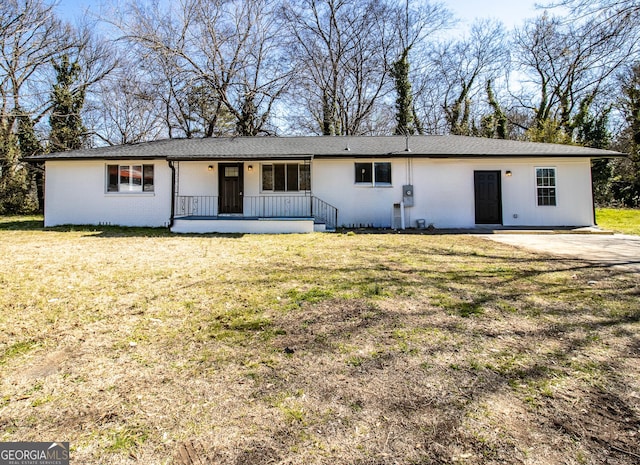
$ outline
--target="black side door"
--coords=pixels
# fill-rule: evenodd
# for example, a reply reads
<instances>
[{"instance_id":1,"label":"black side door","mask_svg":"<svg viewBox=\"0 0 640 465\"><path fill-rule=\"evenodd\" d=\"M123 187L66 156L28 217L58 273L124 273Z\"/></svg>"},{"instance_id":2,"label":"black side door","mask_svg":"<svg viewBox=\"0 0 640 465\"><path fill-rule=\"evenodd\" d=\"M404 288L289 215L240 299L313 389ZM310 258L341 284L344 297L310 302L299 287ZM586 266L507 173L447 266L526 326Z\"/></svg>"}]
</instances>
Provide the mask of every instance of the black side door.
<instances>
[{"instance_id":1,"label":"black side door","mask_svg":"<svg viewBox=\"0 0 640 465\"><path fill-rule=\"evenodd\" d=\"M501 184L501 171L474 171L474 178L475 204L475 224L502 224Z\"/></svg>"}]
</instances>

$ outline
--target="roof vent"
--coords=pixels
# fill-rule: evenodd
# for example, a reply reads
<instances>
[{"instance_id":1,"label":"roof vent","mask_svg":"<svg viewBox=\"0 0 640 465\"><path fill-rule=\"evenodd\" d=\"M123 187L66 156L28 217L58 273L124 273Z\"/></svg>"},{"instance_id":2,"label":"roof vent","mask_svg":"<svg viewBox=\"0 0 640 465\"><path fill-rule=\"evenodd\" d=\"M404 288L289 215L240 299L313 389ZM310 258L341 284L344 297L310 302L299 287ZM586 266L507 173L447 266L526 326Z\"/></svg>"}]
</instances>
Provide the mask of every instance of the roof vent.
<instances>
[{"instance_id":1,"label":"roof vent","mask_svg":"<svg viewBox=\"0 0 640 465\"><path fill-rule=\"evenodd\" d=\"M410 152L411 150L409 146L409 136L408 132L405 136L405 150L406 152Z\"/></svg>"}]
</instances>

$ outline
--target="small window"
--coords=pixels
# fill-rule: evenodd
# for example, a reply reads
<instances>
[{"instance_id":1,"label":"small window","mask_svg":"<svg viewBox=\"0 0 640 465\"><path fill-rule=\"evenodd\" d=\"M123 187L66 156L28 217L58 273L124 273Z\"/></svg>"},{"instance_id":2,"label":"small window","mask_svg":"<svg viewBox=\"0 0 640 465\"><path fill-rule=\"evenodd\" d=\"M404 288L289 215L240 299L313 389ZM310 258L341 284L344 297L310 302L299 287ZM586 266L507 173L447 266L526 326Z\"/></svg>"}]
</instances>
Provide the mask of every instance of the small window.
<instances>
[{"instance_id":1,"label":"small window","mask_svg":"<svg viewBox=\"0 0 640 465\"><path fill-rule=\"evenodd\" d=\"M154 192L154 165L143 165L143 192Z\"/></svg>"},{"instance_id":2,"label":"small window","mask_svg":"<svg viewBox=\"0 0 640 465\"><path fill-rule=\"evenodd\" d=\"M262 165L262 182L263 190L273 190L273 165Z\"/></svg>"},{"instance_id":3,"label":"small window","mask_svg":"<svg viewBox=\"0 0 640 465\"><path fill-rule=\"evenodd\" d=\"M228 178L239 177L239 167L237 166L226 166L225 169L224 176Z\"/></svg>"},{"instance_id":4,"label":"small window","mask_svg":"<svg viewBox=\"0 0 640 465\"><path fill-rule=\"evenodd\" d=\"M355 163L355 183L372 183L373 181L372 163Z\"/></svg>"},{"instance_id":5,"label":"small window","mask_svg":"<svg viewBox=\"0 0 640 465\"><path fill-rule=\"evenodd\" d=\"M107 165L107 192L154 192L154 165Z\"/></svg>"},{"instance_id":6,"label":"small window","mask_svg":"<svg viewBox=\"0 0 640 465\"><path fill-rule=\"evenodd\" d=\"M536 168L537 206L556 206L556 168Z\"/></svg>"},{"instance_id":7,"label":"small window","mask_svg":"<svg viewBox=\"0 0 640 465\"><path fill-rule=\"evenodd\" d=\"M391 162L378 162L374 163L355 163L355 184L391 185L392 178L391 177Z\"/></svg>"},{"instance_id":8,"label":"small window","mask_svg":"<svg viewBox=\"0 0 640 465\"><path fill-rule=\"evenodd\" d=\"M306 164L290 163L281 163L277 164L264 164L261 166L262 170L262 191L286 192L307 191L311 190L310 181L310 165Z\"/></svg>"},{"instance_id":9,"label":"small window","mask_svg":"<svg viewBox=\"0 0 640 465\"><path fill-rule=\"evenodd\" d=\"M107 170L107 192L118 192L118 177L119 169L118 165L108 165Z\"/></svg>"},{"instance_id":10,"label":"small window","mask_svg":"<svg viewBox=\"0 0 640 465\"><path fill-rule=\"evenodd\" d=\"M375 184L391 184L391 163L387 162L381 163L374 163L375 173Z\"/></svg>"}]
</instances>

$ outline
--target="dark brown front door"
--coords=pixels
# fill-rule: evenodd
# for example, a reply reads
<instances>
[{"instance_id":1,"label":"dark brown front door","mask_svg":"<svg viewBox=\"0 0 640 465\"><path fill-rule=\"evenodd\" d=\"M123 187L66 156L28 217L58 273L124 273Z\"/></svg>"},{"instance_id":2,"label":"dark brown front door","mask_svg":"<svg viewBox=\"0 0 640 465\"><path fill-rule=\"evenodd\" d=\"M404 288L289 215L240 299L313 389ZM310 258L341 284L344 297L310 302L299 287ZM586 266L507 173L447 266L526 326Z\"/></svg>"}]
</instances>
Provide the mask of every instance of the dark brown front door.
<instances>
[{"instance_id":1,"label":"dark brown front door","mask_svg":"<svg viewBox=\"0 0 640 465\"><path fill-rule=\"evenodd\" d=\"M219 164L219 214L234 214L243 213L243 163Z\"/></svg>"},{"instance_id":2,"label":"dark brown front door","mask_svg":"<svg viewBox=\"0 0 640 465\"><path fill-rule=\"evenodd\" d=\"M501 175L500 171L474 171L475 201L475 224L502 224L501 186Z\"/></svg>"}]
</instances>

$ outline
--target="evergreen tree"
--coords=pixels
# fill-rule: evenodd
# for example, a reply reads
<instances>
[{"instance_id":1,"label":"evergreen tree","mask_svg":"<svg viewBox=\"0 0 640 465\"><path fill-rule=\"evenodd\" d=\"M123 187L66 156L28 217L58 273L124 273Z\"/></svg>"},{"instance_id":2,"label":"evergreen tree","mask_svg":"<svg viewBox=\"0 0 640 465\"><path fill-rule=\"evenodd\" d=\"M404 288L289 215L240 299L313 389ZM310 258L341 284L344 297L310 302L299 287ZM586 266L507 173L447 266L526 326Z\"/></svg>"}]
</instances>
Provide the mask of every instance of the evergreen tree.
<instances>
[{"instance_id":1,"label":"evergreen tree","mask_svg":"<svg viewBox=\"0 0 640 465\"><path fill-rule=\"evenodd\" d=\"M17 140L20 153L22 158L44 153L43 147L36 135L33 121L29 115L20 110L17 116L18 123L17 130ZM38 208L42 211L44 207L44 164L34 164L30 163L22 166L30 172L25 180L27 184L23 187L28 194L25 198L25 203L28 207L26 210Z\"/></svg>"},{"instance_id":2,"label":"evergreen tree","mask_svg":"<svg viewBox=\"0 0 640 465\"><path fill-rule=\"evenodd\" d=\"M408 58L409 48L405 48L399 59L392 64L391 75L394 78L397 96L396 99L396 116L397 124L395 130L395 134L400 135L410 135L415 134L416 130L414 123L414 115L413 98L411 84L409 78L409 62Z\"/></svg>"},{"instance_id":3,"label":"evergreen tree","mask_svg":"<svg viewBox=\"0 0 640 465\"><path fill-rule=\"evenodd\" d=\"M577 142L583 146L601 149L607 149L611 142L611 135L608 129L608 117L611 109L609 108L596 117L588 111L580 111L575 122L577 133ZM612 199L610 187L610 180L612 172L610 159L593 159L591 165L591 170L594 194L594 198L597 205L607 205L611 203Z\"/></svg>"},{"instance_id":4,"label":"evergreen tree","mask_svg":"<svg viewBox=\"0 0 640 465\"><path fill-rule=\"evenodd\" d=\"M53 65L57 75L56 83L53 87L52 97L52 112L49 120L51 129L49 143L51 152L79 149L85 144L86 130L82 122L80 114L85 98L84 87L74 88L74 83L80 74L80 67L77 62L70 63L68 55L63 55L60 62Z\"/></svg>"},{"instance_id":5,"label":"evergreen tree","mask_svg":"<svg viewBox=\"0 0 640 465\"><path fill-rule=\"evenodd\" d=\"M236 131L239 136L255 136L258 132L258 128L256 124L258 108L255 103L255 93L248 90L244 93L244 98L241 107L240 117L236 124Z\"/></svg>"},{"instance_id":6,"label":"evergreen tree","mask_svg":"<svg viewBox=\"0 0 640 465\"><path fill-rule=\"evenodd\" d=\"M620 149L630 155L627 159L621 159L613 161L613 177L611 181L611 188L614 199L626 206L636 207L640 206L640 63L636 63L625 77L622 87L621 109L626 121L627 125L620 139Z\"/></svg>"},{"instance_id":7,"label":"evergreen tree","mask_svg":"<svg viewBox=\"0 0 640 465\"><path fill-rule=\"evenodd\" d=\"M557 119L544 119L537 121L536 125L528 129L525 134L526 140L533 142L551 143L560 144L572 145L573 141L572 136L566 132Z\"/></svg>"},{"instance_id":8,"label":"evergreen tree","mask_svg":"<svg viewBox=\"0 0 640 465\"><path fill-rule=\"evenodd\" d=\"M34 127L34 123L30 116L19 109L17 117L18 124L17 129L17 139L22 158L40 154L44 152L42 145L36 135Z\"/></svg>"},{"instance_id":9,"label":"evergreen tree","mask_svg":"<svg viewBox=\"0 0 640 465\"><path fill-rule=\"evenodd\" d=\"M486 87L487 97L489 105L493 108L493 113L482 118L481 124L482 130L482 135L485 137L503 139L507 139L507 118L496 98L493 91L491 78L487 82Z\"/></svg>"},{"instance_id":10,"label":"evergreen tree","mask_svg":"<svg viewBox=\"0 0 640 465\"><path fill-rule=\"evenodd\" d=\"M18 214L31 213L37 210L37 200L33 194L30 172L22 161L21 163L20 149L18 143L18 139L15 134L9 134L5 137L0 138L0 214Z\"/></svg>"}]
</instances>

